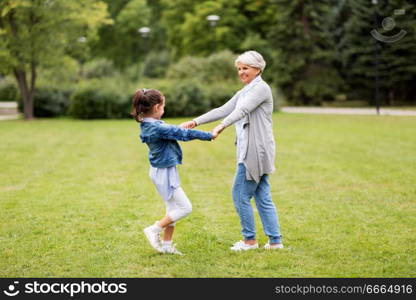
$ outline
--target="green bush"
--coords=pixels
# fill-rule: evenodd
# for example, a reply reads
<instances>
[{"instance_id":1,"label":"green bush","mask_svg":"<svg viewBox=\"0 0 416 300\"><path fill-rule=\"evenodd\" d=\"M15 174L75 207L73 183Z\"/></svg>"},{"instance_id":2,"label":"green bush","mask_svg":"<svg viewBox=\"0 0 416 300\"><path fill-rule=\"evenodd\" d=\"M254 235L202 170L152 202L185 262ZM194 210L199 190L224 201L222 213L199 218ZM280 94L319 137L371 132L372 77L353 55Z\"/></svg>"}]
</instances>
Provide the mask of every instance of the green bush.
<instances>
[{"instance_id":1,"label":"green bush","mask_svg":"<svg viewBox=\"0 0 416 300\"><path fill-rule=\"evenodd\" d=\"M178 62L170 66L167 73L167 77L173 79L194 79L206 83L219 83L223 81L238 80L237 77L234 62L236 55L229 51L223 51L214 54L206 58L200 57L187 56L183 58Z\"/></svg>"},{"instance_id":2,"label":"green bush","mask_svg":"<svg viewBox=\"0 0 416 300\"><path fill-rule=\"evenodd\" d=\"M0 79L0 101L17 101L19 97L19 94L18 89L15 82L12 78L8 77L7 77Z\"/></svg>"},{"instance_id":3,"label":"green bush","mask_svg":"<svg viewBox=\"0 0 416 300\"><path fill-rule=\"evenodd\" d=\"M83 67L83 74L85 78L89 79L94 78L111 77L117 75L118 75L118 73L115 68L112 61L109 60L104 58L100 58L87 62Z\"/></svg>"},{"instance_id":4,"label":"green bush","mask_svg":"<svg viewBox=\"0 0 416 300\"><path fill-rule=\"evenodd\" d=\"M242 84L225 83L221 82L222 83L204 85L203 88L204 94L209 102L209 107L214 108L218 107L222 105L232 98L237 91L242 88Z\"/></svg>"},{"instance_id":5,"label":"green bush","mask_svg":"<svg viewBox=\"0 0 416 300\"><path fill-rule=\"evenodd\" d=\"M55 117L60 116L67 115L70 101L70 97L73 91L73 90L66 88L64 89L56 87L41 87L36 88L34 95L34 117ZM22 99L18 97L18 110L23 113L23 106Z\"/></svg>"},{"instance_id":6,"label":"green bush","mask_svg":"<svg viewBox=\"0 0 416 300\"><path fill-rule=\"evenodd\" d=\"M49 64L48 60L45 63L40 65L37 71L37 75L36 86L41 87L59 87L59 89L72 89L74 85L78 82L79 78L80 66L79 62L72 58L67 55L63 55L60 59L58 64L53 63L53 61Z\"/></svg>"},{"instance_id":7,"label":"green bush","mask_svg":"<svg viewBox=\"0 0 416 300\"><path fill-rule=\"evenodd\" d=\"M34 113L35 117L52 117L61 116L66 114L68 109L70 100L71 90L65 90L54 87L42 87L35 90L34 101Z\"/></svg>"},{"instance_id":8,"label":"green bush","mask_svg":"<svg viewBox=\"0 0 416 300\"><path fill-rule=\"evenodd\" d=\"M130 101L132 92L130 91L125 92L120 89L115 88L115 86L110 84L106 85L101 81L90 81L82 84L78 87L72 95L69 110L69 114L75 118L86 119L109 118L125 118L129 116L131 102Z\"/></svg>"},{"instance_id":9,"label":"green bush","mask_svg":"<svg viewBox=\"0 0 416 300\"><path fill-rule=\"evenodd\" d=\"M141 83L140 88L158 89L164 95L166 99L165 112L164 117L193 116L206 112L210 107L210 101L206 96L203 89L199 83L195 81L189 80L178 81L176 80L152 80Z\"/></svg>"},{"instance_id":10,"label":"green bush","mask_svg":"<svg viewBox=\"0 0 416 300\"><path fill-rule=\"evenodd\" d=\"M308 105L320 105L324 102L333 101L338 94L344 90L344 83L335 69L331 67L320 66L316 65L310 65L303 75L301 79L299 79L294 83L291 94L291 102L297 105L299 104Z\"/></svg>"},{"instance_id":11,"label":"green bush","mask_svg":"<svg viewBox=\"0 0 416 300\"><path fill-rule=\"evenodd\" d=\"M170 61L169 53L167 51L164 51L160 52L152 52L147 55L142 68L142 76L150 78L159 78L164 77L167 71Z\"/></svg>"}]
</instances>

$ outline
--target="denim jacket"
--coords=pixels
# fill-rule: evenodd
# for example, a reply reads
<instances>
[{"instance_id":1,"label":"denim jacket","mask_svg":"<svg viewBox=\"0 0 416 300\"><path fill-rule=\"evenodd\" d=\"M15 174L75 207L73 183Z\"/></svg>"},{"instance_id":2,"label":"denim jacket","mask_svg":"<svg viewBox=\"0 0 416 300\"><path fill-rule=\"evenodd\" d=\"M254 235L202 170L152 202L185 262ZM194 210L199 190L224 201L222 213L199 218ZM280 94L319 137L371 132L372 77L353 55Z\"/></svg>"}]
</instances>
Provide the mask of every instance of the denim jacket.
<instances>
[{"instance_id":1,"label":"denim jacket","mask_svg":"<svg viewBox=\"0 0 416 300\"><path fill-rule=\"evenodd\" d=\"M158 120L153 122L143 122L140 124L141 132L140 137L142 142L147 144L149 148L149 159L151 166L158 168L165 168L174 166L182 163L182 151L177 141L188 141L196 139L209 141L213 139L211 133L190 129L183 129L177 126L165 124L163 121Z\"/></svg>"}]
</instances>

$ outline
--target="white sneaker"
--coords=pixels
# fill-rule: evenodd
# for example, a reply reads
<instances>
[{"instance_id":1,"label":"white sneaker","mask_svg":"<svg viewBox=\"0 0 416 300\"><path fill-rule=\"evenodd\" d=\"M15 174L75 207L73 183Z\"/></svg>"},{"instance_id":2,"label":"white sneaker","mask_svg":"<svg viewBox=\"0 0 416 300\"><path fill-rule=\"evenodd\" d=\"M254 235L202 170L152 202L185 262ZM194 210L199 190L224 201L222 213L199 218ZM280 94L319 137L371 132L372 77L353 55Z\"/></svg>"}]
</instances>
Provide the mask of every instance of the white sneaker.
<instances>
[{"instance_id":1,"label":"white sneaker","mask_svg":"<svg viewBox=\"0 0 416 300\"><path fill-rule=\"evenodd\" d=\"M257 249L258 247L258 243L256 243L252 245L247 244L243 241L237 241L230 249L233 251L244 251L248 250Z\"/></svg>"},{"instance_id":2,"label":"white sneaker","mask_svg":"<svg viewBox=\"0 0 416 300\"><path fill-rule=\"evenodd\" d=\"M283 249L284 247L282 243L274 244L271 245L270 242L266 242L268 243L264 245L264 249L268 250L277 249Z\"/></svg>"},{"instance_id":3,"label":"white sneaker","mask_svg":"<svg viewBox=\"0 0 416 300\"><path fill-rule=\"evenodd\" d=\"M145 235L149 242L152 247L153 248L157 251L159 252L163 252L161 245L160 238L160 234L162 230L157 224L157 221L155 224L145 228L143 231L144 231Z\"/></svg>"},{"instance_id":4,"label":"white sneaker","mask_svg":"<svg viewBox=\"0 0 416 300\"><path fill-rule=\"evenodd\" d=\"M173 244L169 244L171 245L162 245L162 247L163 253L170 254L183 255L183 253L182 253L176 249L175 245Z\"/></svg>"}]
</instances>

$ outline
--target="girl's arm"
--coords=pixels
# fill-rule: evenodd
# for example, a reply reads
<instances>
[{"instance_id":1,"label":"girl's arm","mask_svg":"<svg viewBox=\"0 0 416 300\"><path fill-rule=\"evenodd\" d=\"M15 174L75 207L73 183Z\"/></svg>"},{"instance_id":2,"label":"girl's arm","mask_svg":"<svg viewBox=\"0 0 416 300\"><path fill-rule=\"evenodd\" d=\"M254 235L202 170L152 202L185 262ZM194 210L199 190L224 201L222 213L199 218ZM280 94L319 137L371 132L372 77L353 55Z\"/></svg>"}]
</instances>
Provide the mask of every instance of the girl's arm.
<instances>
[{"instance_id":1,"label":"girl's arm","mask_svg":"<svg viewBox=\"0 0 416 300\"><path fill-rule=\"evenodd\" d=\"M209 141L213 139L212 133L198 130L190 129L184 129L177 126L165 124L162 124L157 127L157 133L158 137L164 139L184 141L188 141L196 139Z\"/></svg>"}]
</instances>

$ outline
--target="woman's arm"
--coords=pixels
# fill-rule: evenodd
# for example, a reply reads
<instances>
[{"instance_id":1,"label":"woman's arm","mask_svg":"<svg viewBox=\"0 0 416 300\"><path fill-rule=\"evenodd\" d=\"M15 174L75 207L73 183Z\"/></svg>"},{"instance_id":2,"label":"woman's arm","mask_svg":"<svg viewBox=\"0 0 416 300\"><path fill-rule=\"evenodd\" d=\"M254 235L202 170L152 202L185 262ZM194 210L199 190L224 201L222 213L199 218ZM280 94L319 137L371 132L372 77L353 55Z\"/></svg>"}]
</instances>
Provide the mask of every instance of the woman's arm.
<instances>
[{"instance_id":1,"label":"woman's arm","mask_svg":"<svg viewBox=\"0 0 416 300\"><path fill-rule=\"evenodd\" d=\"M237 97L238 93L236 93L232 98L220 107L214 109L198 117L193 120L195 122L195 126L216 121L225 117L231 113L234 109L236 105Z\"/></svg>"},{"instance_id":2,"label":"woman's arm","mask_svg":"<svg viewBox=\"0 0 416 300\"><path fill-rule=\"evenodd\" d=\"M247 94L239 100L239 106L233 110L221 123L225 128L236 122L244 117L249 113L253 111L265 101L268 99L269 94L266 88L262 85L258 85L254 87L254 88L247 92Z\"/></svg>"}]
</instances>

